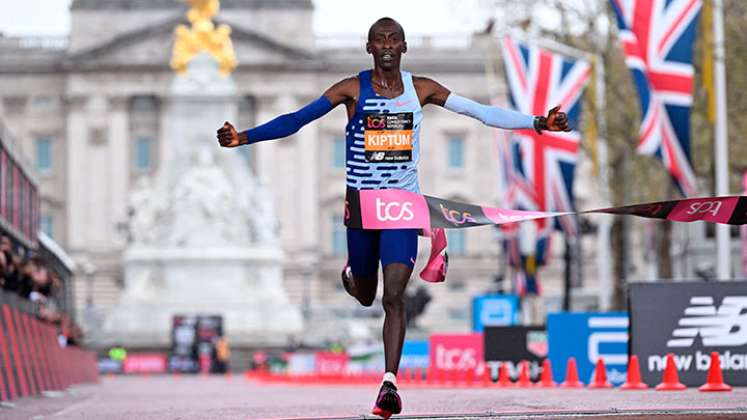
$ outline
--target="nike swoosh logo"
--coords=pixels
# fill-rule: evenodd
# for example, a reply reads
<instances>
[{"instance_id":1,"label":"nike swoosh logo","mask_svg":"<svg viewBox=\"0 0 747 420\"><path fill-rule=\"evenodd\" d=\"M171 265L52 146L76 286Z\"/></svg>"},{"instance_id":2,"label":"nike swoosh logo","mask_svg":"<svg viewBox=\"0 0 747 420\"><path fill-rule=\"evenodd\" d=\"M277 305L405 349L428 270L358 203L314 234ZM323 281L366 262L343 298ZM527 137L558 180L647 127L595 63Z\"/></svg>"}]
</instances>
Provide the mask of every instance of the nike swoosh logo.
<instances>
[{"instance_id":1,"label":"nike swoosh logo","mask_svg":"<svg viewBox=\"0 0 747 420\"><path fill-rule=\"evenodd\" d=\"M402 102L398 101L395 101L395 107L402 107L411 103L412 101L413 100L409 100L407 101Z\"/></svg>"},{"instance_id":2,"label":"nike swoosh logo","mask_svg":"<svg viewBox=\"0 0 747 420\"><path fill-rule=\"evenodd\" d=\"M415 259L411 257L410 260L412 264L416 264L416 263Z\"/></svg>"}]
</instances>

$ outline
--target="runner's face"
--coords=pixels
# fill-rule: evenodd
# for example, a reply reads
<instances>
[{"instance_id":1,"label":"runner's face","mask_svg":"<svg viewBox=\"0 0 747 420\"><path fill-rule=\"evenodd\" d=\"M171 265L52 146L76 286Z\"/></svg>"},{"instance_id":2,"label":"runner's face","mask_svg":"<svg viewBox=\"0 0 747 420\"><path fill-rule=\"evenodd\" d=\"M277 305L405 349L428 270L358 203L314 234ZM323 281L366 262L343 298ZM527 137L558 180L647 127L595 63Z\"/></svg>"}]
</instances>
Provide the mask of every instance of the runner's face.
<instances>
[{"instance_id":1,"label":"runner's face","mask_svg":"<svg viewBox=\"0 0 747 420\"><path fill-rule=\"evenodd\" d=\"M407 45L398 24L380 24L375 30L372 37L367 44L367 52L373 56L375 67L387 70L398 69L400 65L401 55L407 51Z\"/></svg>"}]
</instances>

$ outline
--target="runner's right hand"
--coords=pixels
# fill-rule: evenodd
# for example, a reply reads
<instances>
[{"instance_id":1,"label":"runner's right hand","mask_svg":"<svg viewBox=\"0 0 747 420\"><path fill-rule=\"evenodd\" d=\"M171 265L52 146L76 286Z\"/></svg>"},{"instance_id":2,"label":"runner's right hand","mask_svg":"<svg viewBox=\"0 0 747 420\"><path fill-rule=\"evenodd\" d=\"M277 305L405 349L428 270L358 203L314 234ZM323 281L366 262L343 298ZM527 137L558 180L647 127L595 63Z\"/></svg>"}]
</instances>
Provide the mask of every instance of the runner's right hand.
<instances>
[{"instance_id":1,"label":"runner's right hand","mask_svg":"<svg viewBox=\"0 0 747 420\"><path fill-rule=\"evenodd\" d=\"M240 137L241 136L237 131L232 124L226 121L222 127L217 130L217 136L220 146L229 148L236 147L243 144Z\"/></svg>"}]
</instances>

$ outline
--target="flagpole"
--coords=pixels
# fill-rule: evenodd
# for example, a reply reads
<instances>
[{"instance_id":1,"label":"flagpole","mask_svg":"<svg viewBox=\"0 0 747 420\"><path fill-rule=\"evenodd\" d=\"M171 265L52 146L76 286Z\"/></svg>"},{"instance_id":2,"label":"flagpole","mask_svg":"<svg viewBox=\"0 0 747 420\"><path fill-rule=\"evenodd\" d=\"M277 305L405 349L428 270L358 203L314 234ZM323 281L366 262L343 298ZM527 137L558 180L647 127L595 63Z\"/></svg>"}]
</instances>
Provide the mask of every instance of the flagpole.
<instances>
[{"instance_id":1,"label":"flagpole","mask_svg":"<svg viewBox=\"0 0 747 420\"><path fill-rule=\"evenodd\" d=\"M607 129L604 111L606 107L605 86L605 73L603 57L599 55L593 58L594 68L592 69L596 74L595 83L596 108L595 117L598 121L597 144L597 149L599 165L599 190L603 205L611 205L609 186L607 135ZM610 243L612 222L611 218L605 217L600 220L598 226L598 252L597 256L599 283L599 306L601 311L607 311L611 308L613 289L612 274L611 247Z\"/></svg>"},{"instance_id":2,"label":"flagpole","mask_svg":"<svg viewBox=\"0 0 747 420\"><path fill-rule=\"evenodd\" d=\"M716 91L716 115L714 152L715 162L716 196L729 195L727 143L727 128L726 78L724 61L725 57L723 21L723 0L714 0L713 4L714 56L714 75ZM716 224L717 252L717 276L719 280L726 280L731 279L731 267L730 230L728 225Z\"/></svg>"}]
</instances>

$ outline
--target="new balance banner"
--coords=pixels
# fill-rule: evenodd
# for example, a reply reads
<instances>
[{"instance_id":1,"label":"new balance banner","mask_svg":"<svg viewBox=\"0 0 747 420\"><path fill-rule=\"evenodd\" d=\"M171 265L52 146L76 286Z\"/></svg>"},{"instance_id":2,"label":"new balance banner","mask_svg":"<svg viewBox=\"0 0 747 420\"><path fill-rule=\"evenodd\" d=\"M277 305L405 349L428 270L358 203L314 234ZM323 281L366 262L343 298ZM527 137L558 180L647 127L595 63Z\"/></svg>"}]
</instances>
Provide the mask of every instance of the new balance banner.
<instances>
[{"instance_id":1,"label":"new balance banner","mask_svg":"<svg viewBox=\"0 0 747 420\"><path fill-rule=\"evenodd\" d=\"M518 296L514 295L483 295L472 298L472 326L474 332L482 332L485 327L502 326L508 326L518 324L518 306L519 308Z\"/></svg>"},{"instance_id":2,"label":"new balance banner","mask_svg":"<svg viewBox=\"0 0 747 420\"><path fill-rule=\"evenodd\" d=\"M483 330L486 363L493 372L493 376L496 377L496 371L500 362L508 362L510 372L513 377L518 376L518 363L526 359L530 363L530 378L536 381L541 373L541 366L548 353L548 347L547 334L544 326L523 327L519 326L511 326L507 327L487 327Z\"/></svg>"},{"instance_id":3,"label":"new balance banner","mask_svg":"<svg viewBox=\"0 0 747 420\"><path fill-rule=\"evenodd\" d=\"M699 386L705 382L710 362L710 352L719 352L725 383L737 386L747 386L747 282L729 282L642 283L632 285L630 294L631 340L631 352L639 357L643 380L650 385L655 385L660 381L667 353L673 353L679 373L680 381L689 386Z\"/></svg>"},{"instance_id":4,"label":"new balance banner","mask_svg":"<svg viewBox=\"0 0 747 420\"><path fill-rule=\"evenodd\" d=\"M548 315L547 326L549 345L549 355L553 368L553 379L557 382L562 382L565 378L568 358L573 357L576 361L580 380L585 383L589 383L594 373L595 364L600 357L604 362L607 370L608 380L614 385L622 384L626 378L628 353L628 336L629 321L628 314L623 312L613 312L611 313L553 313Z\"/></svg>"},{"instance_id":5,"label":"new balance banner","mask_svg":"<svg viewBox=\"0 0 747 420\"><path fill-rule=\"evenodd\" d=\"M345 225L349 227L368 229L389 229L416 228L429 230L433 228L463 228L481 225L497 225L569 215L575 212L554 212L524 211L489 207L456 202L397 189L379 190L357 190L349 188L346 195L345 206ZM595 213L620 214L682 222L703 221L726 224L738 225L747 224L747 196L723 196L686 199L641 204L576 212L576 214Z\"/></svg>"}]
</instances>

